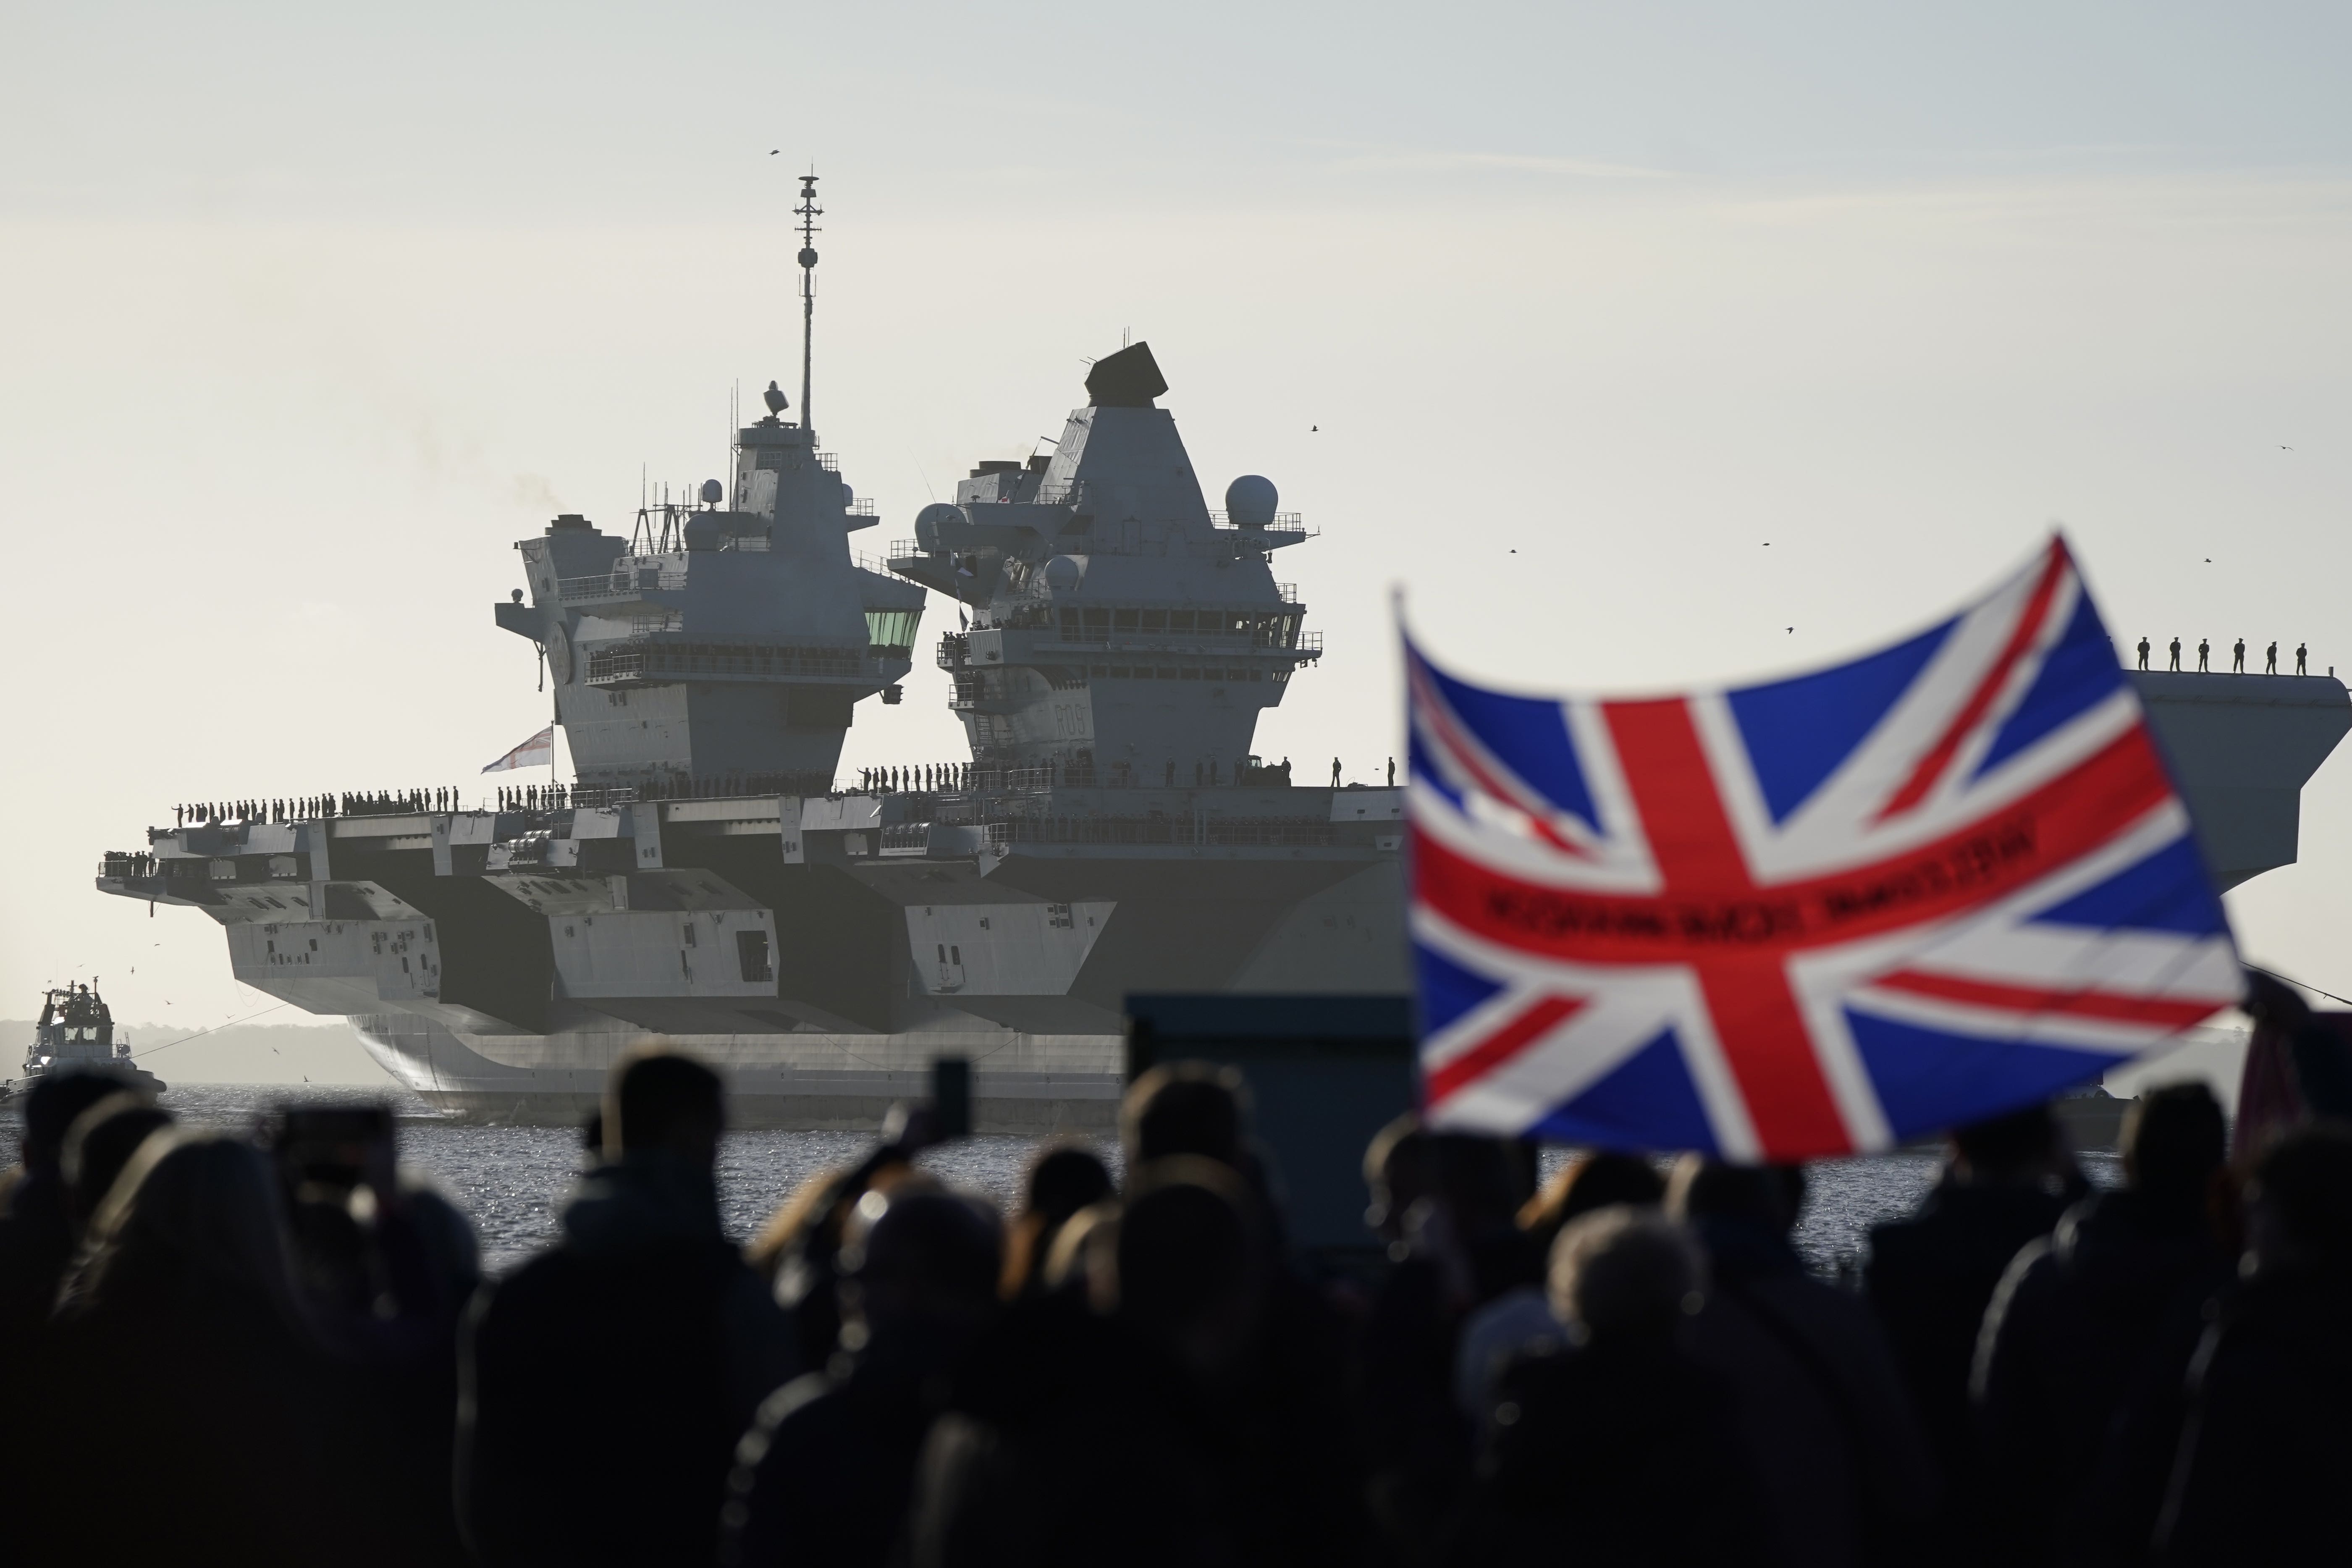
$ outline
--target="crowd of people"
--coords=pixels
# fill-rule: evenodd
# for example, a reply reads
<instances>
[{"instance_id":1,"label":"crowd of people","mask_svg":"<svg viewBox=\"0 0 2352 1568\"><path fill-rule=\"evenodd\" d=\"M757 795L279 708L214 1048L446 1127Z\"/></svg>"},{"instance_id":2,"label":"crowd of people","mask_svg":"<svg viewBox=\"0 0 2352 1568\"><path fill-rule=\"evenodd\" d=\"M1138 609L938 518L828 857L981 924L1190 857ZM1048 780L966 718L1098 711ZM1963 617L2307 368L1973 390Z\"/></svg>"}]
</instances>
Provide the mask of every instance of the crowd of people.
<instances>
[{"instance_id":1,"label":"crowd of people","mask_svg":"<svg viewBox=\"0 0 2352 1568\"><path fill-rule=\"evenodd\" d=\"M1286 1241L1279 1173L1253 1137L1242 1080L1202 1063L1155 1068L1129 1089L1115 1163L1076 1142L1042 1149L1012 1214L943 1183L918 1156L934 1140L929 1110L897 1115L863 1158L808 1181L747 1246L723 1234L713 1173L727 1120L722 1079L688 1055L647 1048L615 1066L556 1240L486 1283L463 1215L394 1163L389 1119L291 1111L251 1139L194 1132L101 1070L37 1083L0 1227L0 1313L16 1355L0 1388L0 1472L10 1477L13 1562L434 1564L1396 1564L2284 1563L2340 1552L2352 1400L2352 1128L2322 1115L2232 1156L2221 1108L2201 1086L2153 1090L2126 1117L2121 1185L2095 1191L2046 1108L1962 1129L1917 1211L1875 1230L1859 1292L1810 1274L1790 1240L1809 1185L1805 1170L1586 1151L1539 1186L1529 1147L1396 1122L1367 1152L1368 1218L1388 1247L1379 1270L1311 1272ZM2311 1055L2308 1104L2343 1114L2341 1070Z\"/></svg>"},{"instance_id":2,"label":"crowd of people","mask_svg":"<svg viewBox=\"0 0 2352 1568\"><path fill-rule=\"evenodd\" d=\"M392 791L339 793L300 797L247 798L180 804L174 807L175 826L239 823L281 824L330 817L401 815L461 809L459 790L447 786Z\"/></svg>"}]
</instances>

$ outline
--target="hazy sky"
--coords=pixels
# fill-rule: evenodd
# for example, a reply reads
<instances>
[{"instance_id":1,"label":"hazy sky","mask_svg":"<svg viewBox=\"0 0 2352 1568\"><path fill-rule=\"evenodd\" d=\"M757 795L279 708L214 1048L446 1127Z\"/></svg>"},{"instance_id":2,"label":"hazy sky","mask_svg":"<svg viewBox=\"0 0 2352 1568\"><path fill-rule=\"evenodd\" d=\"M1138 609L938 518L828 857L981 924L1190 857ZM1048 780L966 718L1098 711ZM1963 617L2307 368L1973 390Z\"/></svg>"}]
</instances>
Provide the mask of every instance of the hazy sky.
<instances>
[{"instance_id":1,"label":"hazy sky","mask_svg":"<svg viewBox=\"0 0 2352 1568\"><path fill-rule=\"evenodd\" d=\"M1399 735L1390 585L1439 655L1499 681L1608 689L1748 677L1862 648L1947 609L2064 523L2119 636L2301 640L2347 673L2352 243L2352 12L2315 5L1381 5L14 6L0 14L0 496L11 549L9 861L0 889L0 1012L25 1013L42 982L99 970L121 1015L210 1024L269 1005L233 983L213 923L92 893L93 864L184 799L458 783L545 721L529 647L492 627L490 604L521 582L509 547L562 509L625 530L642 475L684 486L722 470L730 392L795 374L791 174L824 175L815 425L886 521L853 542L877 554L978 458L1024 456L1082 397L1083 357L1148 338L1203 474L1265 473L1322 537L1281 556L1329 651L1260 729L1263 752L1373 777ZM2231 898L2249 952L2352 996L2352 763L2338 757L2305 793L2304 861ZM844 767L961 757L941 675L921 662L899 709L861 704Z\"/></svg>"}]
</instances>

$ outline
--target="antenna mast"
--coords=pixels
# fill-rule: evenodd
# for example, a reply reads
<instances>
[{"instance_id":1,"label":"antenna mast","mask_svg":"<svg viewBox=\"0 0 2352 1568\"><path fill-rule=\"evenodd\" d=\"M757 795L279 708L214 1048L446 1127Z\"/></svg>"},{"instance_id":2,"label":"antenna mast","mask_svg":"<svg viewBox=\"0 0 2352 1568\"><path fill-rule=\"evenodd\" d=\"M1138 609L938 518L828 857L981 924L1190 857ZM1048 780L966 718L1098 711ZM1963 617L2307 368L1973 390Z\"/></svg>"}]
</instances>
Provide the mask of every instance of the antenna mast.
<instances>
[{"instance_id":1,"label":"antenna mast","mask_svg":"<svg viewBox=\"0 0 2352 1568\"><path fill-rule=\"evenodd\" d=\"M811 373L814 303L814 270L819 257L813 246L814 234L820 232L813 221L824 212L816 204L815 187L818 178L813 172L800 177L803 186L796 214L800 218L803 244L796 258L803 273L802 292L803 302L803 365L801 421L803 429L814 430L811 414Z\"/></svg>"}]
</instances>

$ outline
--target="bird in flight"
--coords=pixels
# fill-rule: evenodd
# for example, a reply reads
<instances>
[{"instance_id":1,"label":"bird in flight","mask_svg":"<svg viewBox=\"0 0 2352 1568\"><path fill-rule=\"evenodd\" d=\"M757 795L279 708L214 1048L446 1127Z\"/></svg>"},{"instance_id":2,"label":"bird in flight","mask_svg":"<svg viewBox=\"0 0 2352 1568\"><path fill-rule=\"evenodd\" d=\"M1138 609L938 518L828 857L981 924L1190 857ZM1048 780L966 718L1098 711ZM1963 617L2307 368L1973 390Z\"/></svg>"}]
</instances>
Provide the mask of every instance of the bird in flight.
<instances>
[{"instance_id":1,"label":"bird in flight","mask_svg":"<svg viewBox=\"0 0 2352 1568\"><path fill-rule=\"evenodd\" d=\"M1789 633L1792 635L1793 633L1793 626L1786 628Z\"/></svg>"}]
</instances>

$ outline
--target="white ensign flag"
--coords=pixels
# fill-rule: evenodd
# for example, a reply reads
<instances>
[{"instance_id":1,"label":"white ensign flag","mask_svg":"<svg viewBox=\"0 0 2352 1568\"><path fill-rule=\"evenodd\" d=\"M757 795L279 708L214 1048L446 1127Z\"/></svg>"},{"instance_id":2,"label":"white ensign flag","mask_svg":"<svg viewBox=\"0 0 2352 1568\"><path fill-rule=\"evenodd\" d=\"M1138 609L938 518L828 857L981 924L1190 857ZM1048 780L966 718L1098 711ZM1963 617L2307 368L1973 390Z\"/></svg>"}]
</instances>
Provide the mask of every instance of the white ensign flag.
<instances>
[{"instance_id":1,"label":"white ensign flag","mask_svg":"<svg viewBox=\"0 0 2352 1568\"><path fill-rule=\"evenodd\" d=\"M549 765L552 764L552 728L551 724L481 770L485 773L527 767Z\"/></svg>"}]
</instances>

